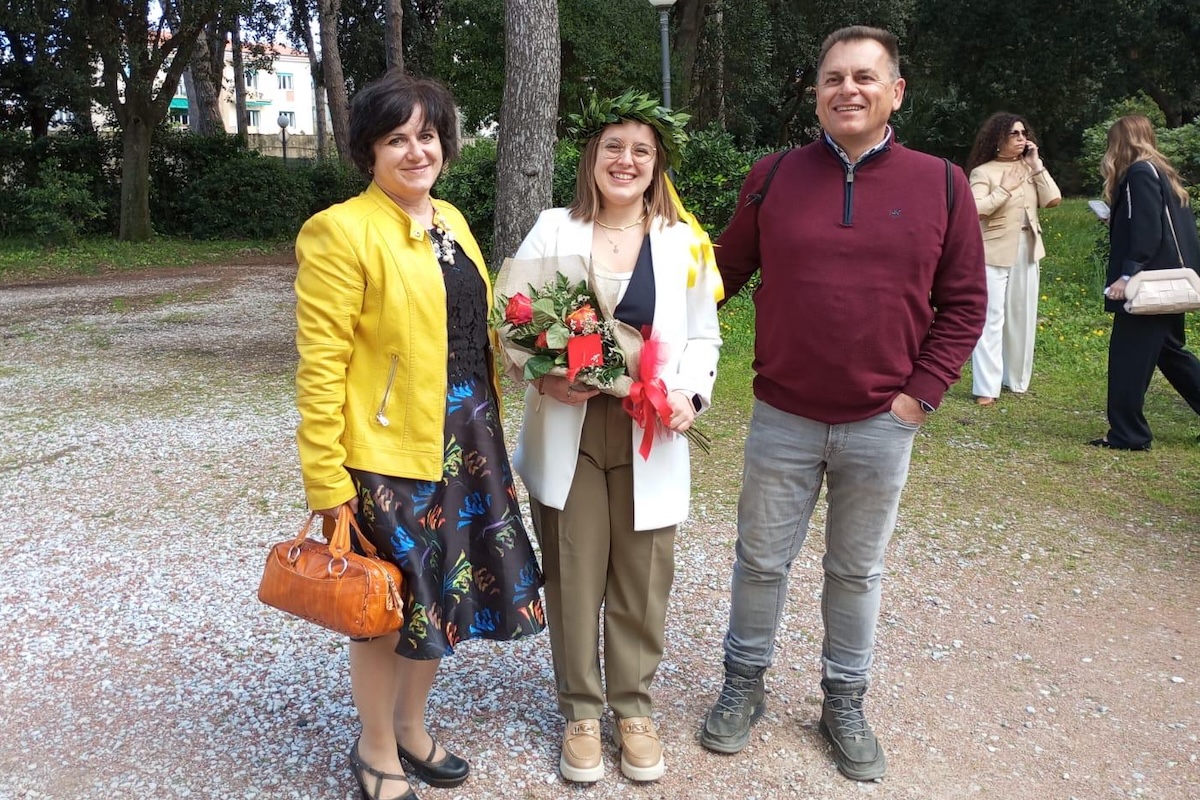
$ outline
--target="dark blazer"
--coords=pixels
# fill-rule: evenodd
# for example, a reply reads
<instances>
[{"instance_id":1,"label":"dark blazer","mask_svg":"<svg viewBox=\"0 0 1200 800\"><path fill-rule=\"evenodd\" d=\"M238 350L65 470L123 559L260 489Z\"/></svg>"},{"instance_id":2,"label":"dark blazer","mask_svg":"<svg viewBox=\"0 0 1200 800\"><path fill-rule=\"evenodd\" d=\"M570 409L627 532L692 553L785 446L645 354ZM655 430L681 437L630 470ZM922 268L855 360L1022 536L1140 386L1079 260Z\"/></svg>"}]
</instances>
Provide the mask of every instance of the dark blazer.
<instances>
[{"instance_id":1,"label":"dark blazer","mask_svg":"<svg viewBox=\"0 0 1200 800\"><path fill-rule=\"evenodd\" d=\"M1149 161L1138 161L1130 166L1117 188L1111 209L1109 233L1110 252L1105 286L1110 285L1122 275L1131 276L1144 269L1167 269L1181 266L1166 215L1169 210L1184 264L1195 269L1200 265L1200 237L1197 233L1196 220L1189 207L1178 200L1167 183ZM1105 300L1105 310L1124 313L1124 300Z\"/></svg>"}]
</instances>

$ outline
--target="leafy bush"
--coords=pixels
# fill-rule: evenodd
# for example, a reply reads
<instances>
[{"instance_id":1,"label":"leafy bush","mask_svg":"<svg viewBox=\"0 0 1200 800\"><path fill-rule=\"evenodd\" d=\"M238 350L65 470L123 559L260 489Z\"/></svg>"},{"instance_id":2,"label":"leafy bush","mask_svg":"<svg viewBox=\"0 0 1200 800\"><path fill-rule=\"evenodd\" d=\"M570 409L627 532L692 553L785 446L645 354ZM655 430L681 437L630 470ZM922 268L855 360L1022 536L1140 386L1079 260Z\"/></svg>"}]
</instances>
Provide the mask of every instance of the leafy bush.
<instances>
[{"instance_id":1,"label":"leafy bush","mask_svg":"<svg viewBox=\"0 0 1200 800\"><path fill-rule=\"evenodd\" d=\"M63 134L33 140L24 132L0 132L0 233L34 237L57 245L81 235L112 230L108 223L115 221L117 192L115 174L119 144L111 137L104 137ZM55 222L52 218L55 213L70 218Z\"/></svg>"},{"instance_id":2,"label":"leafy bush","mask_svg":"<svg viewBox=\"0 0 1200 800\"><path fill-rule=\"evenodd\" d=\"M564 207L570 204L574 198L576 179L580 156L579 148L570 140L560 140L556 146L554 156L554 168L552 190L552 199L556 207Z\"/></svg>"},{"instance_id":3,"label":"leafy bush","mask_svg":"<svg viewBox=\"0 0 1200 800\"><path fill-rule=\"evenodd\" d=\"M235 158L224 162L192 184L183 207L184 217L175 223L185 223L191 236L202 239L235 238L274 240L293 238L308 215L312 204L311 185L306 175L299 171L287 168L280 161L247 152Z\"/></svg>"},{"instance_id":4,"label":"leafy bush","mask_svg":"<svg viewBox=\"0 0 1200 800\"><path fill-rule=\"evenodd\" d=\"M150 211L156 232L168 234L189 234L193 225L187 211L195 205L194 198L197 184L228 163L237 162L249 154L234 134L200 136L175 128L164 127L156 130L151 145L150 168Z\"/></svg>"},{"instance_id":5,"label":"leafy bush","mask_svg":"<svg viewBox=\"0 0 1200 800\"><path fill-rule=\"evenodd\" d=\"M1100 174L1100 163L1107 146L1107 132L1116 119L1127 114L1142 114L1148 117L1154 126L1160 150L1180 173L1195 199L1200 193L1200 121L1176 128L1166 128L1165 118L1159 107L1142 93L1115 105L1107 119L1085 130L1079 164L1082 174L1086 177L1085 186L1089 191L1098 194L1102 188L1103 180Z\"/></svg>"},{"instance_id":6,"label":"leafy bush","mask_svg":"<svg viewBox=\"0 0 1200 800\"><path fill-rule=\"evenodd\" d=\"M715 239L728 223L736 207L738 194L746 175L757 159L769 151L763 150L744 151L737 148L731 135L714 125L692 134L684 152L682 165L675 182L686 208L694 214Z\"/></svg>"},{"instance_id":7,"label":"leafy bush","mask_svg":"<svg viewBox=\"0 0 1200 800\"><path fill-rule=\"evenodd\" d=\"M41 243L52 245L69 245L89 230L93 223L105 217L105 207L93 194L87 175L63 169L57 159L51 158L39 163L36 179L30 185L16 187L7 193L0 216L0 234L7 236L31 236Z\"/></svg>"},{"instance_id":8,"label":"leafy bush","mask_svg":"<svg viewBox=\"0 0 1200 800\"><path fill-rule=\"evenodd\" d=\"M309 179L312 202L309 211L310 215L355 196L363 191L367 185L367 181L356 168L337 158L333 157L316 161L310 166L306 165L298 169Z\"/></svg>"},{"instance_id":9,"label":"leafy bush","mask_svg":"<svg viewBox=\"0 0 1200 800\"><path fill-rule=\"evenodd\" d=\"M459 158L444 170L434 190L436 196L453 204L466 218L470 228L486 259L490 257L493 241L495 206L497 152L495 140L480 139L461 149Z\"/></svg>"}]
</instances>

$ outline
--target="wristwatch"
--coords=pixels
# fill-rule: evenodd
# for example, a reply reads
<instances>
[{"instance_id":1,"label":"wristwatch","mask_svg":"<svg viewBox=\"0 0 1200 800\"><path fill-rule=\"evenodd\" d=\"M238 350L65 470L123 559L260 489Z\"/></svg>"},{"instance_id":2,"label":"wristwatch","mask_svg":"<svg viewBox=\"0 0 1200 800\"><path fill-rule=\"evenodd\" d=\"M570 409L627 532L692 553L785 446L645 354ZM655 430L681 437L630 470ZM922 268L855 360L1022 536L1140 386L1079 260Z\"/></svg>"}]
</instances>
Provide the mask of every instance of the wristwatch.
<instances>
[{"instance_id":1,"label":"wristwatch","mask_svg":"<svg viewBox=\"0 0 1200 800\"><path fill-rule=\"evenodd\" d=\"M935 407L923 400L918 398L918 401L921 408L928 414L934 413Z\"/></svg>"}]
</instances>

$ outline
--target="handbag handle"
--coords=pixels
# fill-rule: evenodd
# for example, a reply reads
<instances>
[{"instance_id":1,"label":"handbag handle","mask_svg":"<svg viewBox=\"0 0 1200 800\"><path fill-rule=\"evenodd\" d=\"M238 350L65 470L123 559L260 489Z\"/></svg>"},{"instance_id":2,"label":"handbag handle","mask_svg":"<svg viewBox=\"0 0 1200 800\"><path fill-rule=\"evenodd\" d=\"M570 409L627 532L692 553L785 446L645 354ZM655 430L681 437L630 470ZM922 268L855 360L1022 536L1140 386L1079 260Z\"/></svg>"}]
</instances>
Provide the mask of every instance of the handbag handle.
<instances>
[{"instance_id":1,"label":"handbag handle","mask_svg":"<svg viewBox=\"0 0 1200 800\"><path fill-rule=\"evenodd\" d=\"M1180 267L1187 267L1184 262L1167 200L1170 195L1169 187L1165 186L1161 176L1153 163L1148 163L1160 185L1160 191L1162 191L1164 200L1163 209L1175 246Z\"/></svg>"},{"instance_id":2,"label":"handbag handle","mask_svg":"<svg viewBox=\"0 0 1200 800\"><path fill-rule=\"evenodd\" d=\"M344 504L339 507L338 514L332 533L325 532L330 553L333 558L342 558L351 550L350 541L350 531L352 527L360 546L368 557L379 558L376 548L362 532L353 513ZM320 514L314 510L308 518L293 543L293 548L298 547L306 538L313 522Z\"/></svg>"},{"instance_id":3,"label":"handbag handle","mask_svg":"<svg viewBox=\"0 0 1200 800\"><path fill-rule=\"evenodd\" d=\"M1173 223L1169 208L1165 203L1164 206L1164 210L1175 246L1180 267L1184 267L1186 266L1184 262L1178 240Z\"/></svg>"}]
</instances>

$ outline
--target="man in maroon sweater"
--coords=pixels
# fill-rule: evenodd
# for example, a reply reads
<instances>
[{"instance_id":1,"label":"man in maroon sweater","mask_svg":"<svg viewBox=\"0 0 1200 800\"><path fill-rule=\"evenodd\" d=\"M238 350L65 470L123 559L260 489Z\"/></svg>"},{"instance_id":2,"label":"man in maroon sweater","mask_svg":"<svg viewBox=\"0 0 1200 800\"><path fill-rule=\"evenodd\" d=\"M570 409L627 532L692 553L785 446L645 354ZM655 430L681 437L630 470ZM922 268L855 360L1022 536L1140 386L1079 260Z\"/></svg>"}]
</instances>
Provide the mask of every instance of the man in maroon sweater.
<instances>
[{"instance_id":1,"label":"man in maroon sweater","mask_svg":"<svg viewBox=\"0 0 1200 800\"><path fill-rule=\"evenodd\" d=\"M823 43L818 60L817 111L825 133L820 140L780 157L768 156L753 167L743 186L738 210L715 251L728 298L737 292L757 270L754 409L746 446L723 688L701 731L701 744L715 752L736 753L748 744L750 726L764 711L763 673L771 665L777 628L786 600L788 572L801 547L823 482L827 485L826 553L824 557L821 733L831 742L839 771L856 781L882 778L887 760L862 711L872 661L885 547L894 528L915 434L959 374L980 336L986 310L986 283L980 227L969 184L960 168L897 144L887 121L904 99L896 38L886 31L857 26L833 32ZM778 167L764 197L762 188L772 167Z\"/></svg>"}]
</instances>

